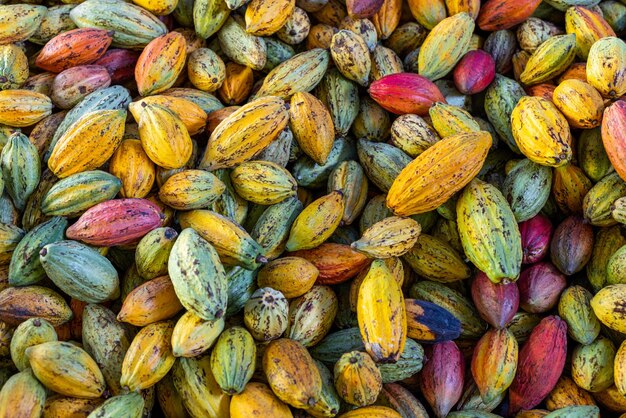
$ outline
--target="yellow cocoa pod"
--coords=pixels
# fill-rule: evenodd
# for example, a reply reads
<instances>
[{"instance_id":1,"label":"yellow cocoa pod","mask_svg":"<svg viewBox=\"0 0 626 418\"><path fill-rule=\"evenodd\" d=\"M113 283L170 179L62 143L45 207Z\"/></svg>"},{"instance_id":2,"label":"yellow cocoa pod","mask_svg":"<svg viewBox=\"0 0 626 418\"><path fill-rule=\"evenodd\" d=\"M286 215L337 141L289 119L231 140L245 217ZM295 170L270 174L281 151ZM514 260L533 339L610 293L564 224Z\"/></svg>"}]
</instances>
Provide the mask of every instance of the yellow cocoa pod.
<instances>
[{"instance_id":1,"label":"yellow cocoa pod","mask_svg":"<svg viewBox=\"0 0 626 418\"><path fill-rule=\"evenodd\" d=\"M448 11L448 15L451 16L463 12L467 12L473 19L477 19L481 4L480 0L445 0L445 4Z\"/></svg>"},{"instance_id":2,"label":"yellow cocoa pod","mask_svg":"<svg viewBox=\"0 0 626 418\"><path fill-rule=\"evenodd\" d=\"M341 30L333 36L331 41L330 50L332 58L339 71L347 78L363 86L367 86L368 84L371 67L371 61L369 51L367 45L361 36L349 30Z\"/></svg>"},{"instance_id":3,"label":"yellow cocoa pod","mask_svg":"<svg viewBox=\"0 0 626 418\"><path fill-rule=\"evenodd\" d=\"M523 96L512 111L511 118L513 136L519 149L529 160L542 165L556 167L566 164L572 159L572 139L569 124L561 112L556 108L552 102L540 97Z\"/></svg>"},{"instance_id":4,"label":"yellow cocoa pod","mask_svg":"<svg viewBox=\"0 0 626 418\"><path fill-rule=\"evenodd\" d=\"M252 0L246 7L245 15L246 31L252 35L261 36L268 36L273 34L279 30L287 21L294 11L296 0Z\"/></svg>"},{"instance_id":5,"label":"yellow cocoa pod","mask_svg":"<svg viewBox=\"0 0 626 418\"><path fill-rule=\"evenodd\" d=\"M616 35L614 31L604 18L599 14L587 8L579 6L568 7L565 16L565 29L568 34L574 34L576 37L576 54L583 60L587 60L590 48L596 41L602 38L611 36L615 37Z\"/></svg>"},{"instance_id":6,"label":"yellow cocoa pod","mask_svg":"<svg viewBox=\"0 0 626 418\"><path fill-rule=\"evenodd\" d=\"M293 416L288 406L279 399L266 384L257 382L249 382L242 392L233 396L230 403L230 418L248 418L253 416L279 418L292 418Z\"/></svg>"},{"instance_id":7,"label":"yellow cocoa pod","mask_svg":"<svg viewBox=\"0 0 626 418\"><path fill-rule=\"evenodd\" d=\"M329 111L323 103L317 98L311 94L306 92L297 92L291 97L290 104L289 114L291 125L291 130L301 150L317 163L321 166L325 164L333 145L335 134L333 121Z\"/></svg>"},{"instance_id":8,"label":"yellow cocoa pod","mask_svg":"<svg viewBox=\"0 0 626 418\"><path fill-rule=\"evenodd\" d=\"M626 342L622 342L615 356L614 363L614 375L615 385L618 391L622 396L626 396Z\"/></svg>"},{"instance_id":9,"label":"yellow cocoa pod","mask_svg":"<svg viewBox=\"0 0 626 418\"><path fill-rule=\"evenodd\" d=\"M392 217L388 217L376 223L364 231L360 239L352 243L351 247L363 253L372 258L385 259L392 257L398 257L409 251L415 244L421 232L421 228L418 222L411 218Z\"/></svg>"},{"instance_id":10,"label":"yellow cocoa pod","mask_svg":"<svg viewBox=\"0 0 626 418\"><path fill-rule=\"evenodd\" d=\"M125 322L140 327L171 318L183 308L177 297L173 286L169 276L161 276L143 283L134 289L127 295L117 316L118 321Z\"/></svg>"},{"instance_id":11,"label":"yellow cocoa pod","mask_svg":"<svg viewBox=\"0 0 626 418\"><path fill-rule=\"evenodd\" d=\"M334 232L339 225L342 219L344 210L344 205L342 193L338 191L334 191L314 201L306 207L298 216L292 225L286 247L287 251L294 251L314 248L318 246L328 239Z\"/></svg>"},{"instance_id":12,"label":"yellow cocoa pod","mask_svg":"<svg viewBox=\"0 0 626 418\"><path fill-rule=\"evenodd\" d=\"M7 44L24 41L28 40L38 29L47 13L47 8L40 5L22 4L4 5L0 6L0 44Z\"/></svg>"},{"instance_id":13,"label":"yellow cocoa pod","mask_svg":"<svg viewBox=\"0 0 626 418\"><path fill-rule=\"evenodd\" d=\"M4 384L0 393L0 417L5 418L34 418L41 417L46 399L46 390L34 375L32 369L27 369L10 377Z\"/></svg>"},{"instance_id":14,"label":"yellow cocoa pod","mask_svg":"<svg viewBox=\"0 0 626 418\"><path fill-rule=\"evenodd\" d=\"M527 85L540 84L553 78L567 69L572 63L576 54L576 36L572 34L553 36L544 42L533 52L525 66L524 70L520 75L520 81Z\"/></svg>"},{"instance_id":15,"label":"yellow cocoa pod","mask_svg":"<svg viewBox=\"0 0 626 418\"><path fill-rule=\"evenodd\" d=\"M195 135L203 131L207 122L207 114L200 106L193 102L179 97L164 95L153 95L141 99L136 102L141 105L141 103L152 104L157 104L169 109L180 118L190 135ZM133 106L128 108L137 122L140 118L140 116L143 106Z\"/></svg>"},{"instance_id":16,"label":"yellow cocoa pod","mask_svg":"<svg viewBox=\"0 0 626 418\"><path fill-rule=\"evenodd\" d=\"M70 175L85 171L93 170L104 164L111 156L122 141L126 111L118 108L118 110L101 110L88 113L76 121L59 139L55 145L48 161L48 167L58 178L64 178Z\"/></svg>"},{"instance_id":17,"label":"yellow cocoa pod","mask_svg":"<svg viewBox=\"0 0 626 418\"><path fill-rule=\"evenodd\" d=\"M43 94L27 90L4 90L0 92L0 124L7 125L13 127L24 127L33 125L40 121L51 114L53 106L50 98Z\"/></svg>"},{"instance_id":18,"label":"yellow cocoa pod","mask_svg":"<svg viewBox=\"0 0 626 418\"><path fill-rule=\"evenodd\" d=\"M349 404L359 406L373 405L382 389L382 378L380 372L372 358L366 353L355 351L344 353L334 367L334 380L335 386L340 397Z\"/></svg>"},{"instance_id":19,"label":"yellow cocoa pod","mask_svg":"<svg viewBox=\"0 0 626 418\"><path fill-rule=\"evenodd\" d=\"M626 43L618 37L605 37L595 42L590 49L586 69L587 82L595 88L605 97L614 99L626 94L626 74L623 70L626 66Z\"/></svg>"},{"instance_id":20,"label":"yellow cocoa pod","mask_svg":"<svg viewBox=\"0 0 626 418\"><path fill-rule=\"evenodd\" d=\"M269 343L263 355L263 369L267 377L269 385L280 400L296 408L306 408L314 406L320 398L322 390L322 382L320 374L312 358L306 348L298 342L290 339L282 338Z\"/></svg>"},{"instance_id":21,"label":"yellow cocoa pod","mask_svg":"<svg viewBox=\"0 0 626 418\"><path fill-rule=\"evenodd\" d=\"M182 402L186 409L192 417L228 417L229 409L230 397L222 392L215 379L211 370L209 356L194 358L179 358L176 362L172 370L173 383L180 395Z\"/></svg>"},{"instance_id":22,"label":"yellow cocoa pod","mask_svg":"<svg viewBox=\"0 0 626 418\"><path fill-rule=\"evenodd\" d=\"M448 16L446 8L446 2L443 0L408 0L410 12L417 22L428 30L432 30L437 24Z\"/></svg>"},{"instance_id":23,"label":"yellow cocoa pod","mask_svg":"<svg viewBox=\"0 0 626 418\"><path fill-rule=\"evenodd\" d=\"M43 418L74 418L87 416L104 401L101 399L86 399L67 397L58 395L47 398L45 404L43 414Z\"/></svg>"},{"instance_id":24,"label":"yellow cocoa pod","mask_svg":"<svg viewBox=\"0 0 626 418\"><path fill-rule=\"evenodd\" d=\"M150 159L157 165L166 169L175 169L183 167L188 161L192 154L193 144L186 128L181 119L171 110L159 104L151 104L134 102L129 105L132 114L139 116L138 123L139 135L144 150ZM143 107L140 111L134 107Z\"/></svg>"},{"instance_id":25,"label":"yellow cocoa pod","mask_svg":"<svg viewBox=\"0 0 626 418\"><path fill-rule=\"evenodd\" d=\"M550 393L545 400L546 406L548 409L552 411L571 406L590 405L597 405L590 393L578 387L572 379L566 376L561 376L553 390Z\"/></svg>"},{"instance_id":26,"label":"yellow cocoa pod","mask_svg":"<svg viewBox=\"0 0 626 418\"><path fill-rule=\"evenodd\" d=\"M104 378L96 362L87 352L75 345L67 342L50 341L27 348L25 352L35 376L48 388L62 395L85 398L99 398L103 393L106 387Z\"/></svg>"},{"instance_id":27,"label":"yellow cocoa pod","mask_svg":"<svg viewBox=\"0 0 626 418\"><path fill-rule=\"evenodd\" d=\"M233 169L231 173L231 181L234 188L238 195L251 202L261 205L271 205L279 203L291 196L296 196L297 183L289 171L273 162L258 160L260 161L250 161L244 162Z\"/></svg>"},{"instance_id":28,"label":"yellow cocoa pod","mask_svg":"<svg viewBox=\"0 0 626 418\"><path fill-rule=\"evenodd\" d=\"M214 320L204 320L191 312L185 312L178 320L173 330L171 339L172 351L175 357L195 357L200 355L209 349L215 342L225 327L224 317Z\"/></svg>"},{"instance_id":29,"label":"yellow cocoa pod","mask_svg":"<svg viewBox=\"0 0 626 418\"><path fill-rule=\"evenodd\" d=\"M187 65L187 71L189 80L194 86L200 90L211 93L217 90L222 84L225 78L226 67L222 59L212 50L208 48L200 48L190 53Z\"/></svg>"},{"instance_id":30,"label":"yellow cocoa pod","mask_svg":"<svg viewBox=\"0 0 626 418\"><path fill-rule=\"evenodd\" d=\"M418 70L419 74L433 81L442 78L452 70L457 63L469 49L472 35L475 25L474 20L467 12L463 12L444 19L437 24L430 32L421 46L418 58Z\"/></svg>"},{"instance_id":31,"label":"yellow cocoa pod","mask_svg":"<svg viewBox=\"0 0 626 418\"><path fill-rule=\"evenodd\" d=\"M401 418L402 416L395 410L391 408L383 406L368 406L366 407L360 408L344 413L337 418Z\"/></svg>"},{"instance_id":32,"label":"yellow cocoa pod","mask_svg":"<svg viewBox=\"0 0 626 418\"><path fill-rule=\"evenodd\" d=\"M405 167L394 181L387 196L387 205L398 216L407 216L427 212L437 208L472 180L478 173L482 167L492 143L491 135L484 131L454 135L437 142L421 154Z\"/></svg>"},{"instance_id":33,"label":"yellow cocoa pod","mask_svg":"<svg viewBox=\"0 0 626 418\"><path fill-rule=\"evenodd\" d=\"M585 82L577 79L568 79L560 83L554 91L552 100L554 104L564 115L572 127L577 128L590 129L601 125L604 108L603 98L597 90Z\"/></svg>"},{"instance_id":34,"label":"yellow cocoa pod","mask_svg":"<svg viewBox=\"0 0 626 418\"><path fill-rule=\"evenodd\" d=\"M593 185L591 181L580 168L572 164L568 164L555 168L553 172L552 193L558 206L563 212L568 214L573 213L582 213L584 198Z\"/></svg>"},{"instance_id":35,"label":"yellow cocoa pod","mask_svg":"<svg viewBox=\"0 0 626 418\"><path fill-rule=\"evenodd\" d=\"M260 270L257 277L258 287L270 287L279 291L287 298L289 299L301 296L308 292L313 286L319 274L319 270L310 262L303 258L290 256L291 257L284 257L271 261Z\"/></svg>"},{"instance_id":36,"label":"yellow cocoa pod","mask_svg":"<svg viewBox=\"0 0 626 418\"><path fill-rule=\"evenodd\" d=\"M168 15L174 11L178 3L178 0L133 0L133 3L141 7L157 16L161 16Z\"/></svg>"},{"instance_id":37,"label":"yellow cocoa pod","mask_svg":"<svg viewBox=\"0 0 626 418\"><path fill-rule=\"evenodd\" d=\"M213 131L208 141L207 148L198 167L212 170L219 168L230 168L250 159L269 145L287 125L289 115L283 100L274 96L267 96L252 101L238 109L223 120Z\"/></svg>"},{"instance_id":38,"label":"yellow cocoa pod","mask_svg":"<svg viewBox=\"0 0 626 418\"><path fill-rule=\"evenodd\" d=\"M377 363L396 363L404 349L407 335L407 324L405 304L400 285L382 260L375 260L371 265L358 291L357 306L358 323L366 350ZM383 322L382 318L387 318Z\"/></svg>"},{"instance_id":39,"label":"yellow cocoa pod","mask_svg":"<svg viewBox=\"0 0 626 418\"><path fill-rule=\"evenodd\" d=\"M482 130L480 126L471 115L469 112L459 107L443 103L435 103L429 110L429 115L433 126L441 138L463 133L477 132Z\"/></svg>"},{"instance_id":40,"label":"yellow cocoa pod","mask_svg":"<svg viewBox=\"0 0 626 418\"><path fill-rule=\"evenodd\" d=\"M173 175L166 180L159 190L159 198L162 202L171 207L178 210L186 210L199 209L208 207L223 194L226 188L223 182L213 174L207 171L201 170L184 170Z\"/></svg>"},{"instance_id":41,"label":"yellow cocoa pod","mask_svg":"<svg viewBox=\"0 0 626 418\"><path fill-rule=\"evenodd\" d=\"M140 330L134 338L124 358L122 365L120 385L127 388L132 391L147 389L155 384L165 376L173 366L175 359L171 347L171 338L174 325L171 321L164 321L151 324L146 326Z\"/></svg>"},{"instance_id":42,"label":"yellow cocoa pod","mask_svg":"<svg viewBox=\"0 0 626 418\"><path fill-rule=\"evenodd\" d=\"M135 66L135 77L140 95L145 96L162 92L173 86L183 69L186 61L186 41L183 35L178 32L171 32L154 39L145 47L138 60Z\"/></svg>"},{"instance_id":43,"label":"yellow cocoa pod","mask_svg":"<svg viewBox=\"0 0 626 418\"><path fill-rule=\"evenodd\" d=\"M128 198L142 198L148 195L151 190L155 180L155 168L154 164L149 158L144 151L140 140L136 139L127 139L122 142L113 155L109 163L109 172L120 179L122 183L122 187L120 191L120 196Z\"/></svg>"}]
</instances>

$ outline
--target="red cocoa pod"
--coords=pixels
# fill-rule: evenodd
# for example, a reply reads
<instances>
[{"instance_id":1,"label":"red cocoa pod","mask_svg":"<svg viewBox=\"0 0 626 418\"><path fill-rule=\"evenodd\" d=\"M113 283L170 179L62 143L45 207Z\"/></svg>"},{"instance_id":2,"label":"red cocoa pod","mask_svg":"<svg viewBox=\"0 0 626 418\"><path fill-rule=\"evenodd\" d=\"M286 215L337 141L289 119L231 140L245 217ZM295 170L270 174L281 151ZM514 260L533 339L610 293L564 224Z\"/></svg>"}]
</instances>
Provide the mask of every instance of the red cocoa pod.
<instances>
[{"instance_id":1,"label":"red cocoa pod","mask_svg":"<svg viewBox=\"0 0 626 418\"><path fill-rule=\"evenodd\" d=\"M94 65L99 65L104 67L108 70L112 84L117 84L132 80L134 77L134 73L135 65L139 56L139 52L122 49L111 49L104 54L101 58L94 62Z\"/></svg>"},{"instance_id":2,"label":"red cocoa pod","mask_svg":"<svg viewBox=\"0 0 626 418\"><path fill-rule=\"evenodd\" d=\"M534 217L518 224L522 242L523 255L522 264L531 264L541 261L546 255L548 251L553 228L551 221L543 215L539 214Z\"/></svg>"},{"instance_id":3,"label":"red cocoa pod","mask_svg":"<svg viewBox=\"0 0 626 418\"><path fill-rule=\"evenodd\" d=\"M494 31L508 29L528 19L534 12L541 2L541 0L489 0L480 9L479 15L477 19L477 23L481 30L488 31Z\"/></svg>"},{"instance_id":4,"label":"red cocoa pod","mask_svg":"<svg viewBox=\"0 0 626 418\"><path fill-rule=\"evenodd\" d=\"M547 316L533 330L519 353L517 373L509 389L509 414L513 415L521 409L531 409L538 405L553 389L563 371L567 354L567 325L559 316Z\"/></svg>"},{"instance_id":5,"label":"red cocoa pod","mask_svg":"<svg viewBox=\"0 0 626 418\"><path fill-rule=\"evenodd\" d=\"M432 352L427 357L428 359L421 372L420 387L424 397L430 405L437 417L441 418L446 417L453 407L459 400L463 392L464 376L464 361L462 353L453 341L435 343L432 348Z\"/></svg>"},{"instance_id":6,"label":"red cocoa pod","mask_svg":"<svg viewBox=\"0 0 626 418\"><path fill-rule=\"evenodd\" d=\"M478 93L486 89L495 78L495 61L491 55L483 50L473 50L466 53L456 66L453 72L453 79L456 87L461 93L471 95Z\"/></svg>"},{"instance_id":7,"label":"red cocoa pod","mask_svg":"<svg viewBox=\"0 0 626 418\"><path fill-rule=\"evenodd\" d=\"M71 226L66 231L67 238L80 241L92 245L105 247L132 244L138 242L144 235L156 228L161 226L164 215L158 206L147 199L128 198L110 200L98 204L89 209Z\"/></svg>"},{"instance_id":8,"label":"red cocoa pod","mask_svg":"<svg viewBox=\"0 0 626 418\"><path fill-rule=\"evenodd\" d=\"M517 286L519 290L520 305L526 312L533 313L542 313L550 310L557 304L561 293L567 285L566 277L554 267L551 263L546 262L542 262L533 265L522 272L517 282Z\"/></svg>"},{"instance_id":9,"label":"red cocoa pod","mask_svg":"<svg viewBox=\"0 0 626 418\"><path fill-rule=\"evenodd\" d=\"M513 318L519 307L519 292L516 283L506 283L494 284L483 272L479 272L474 279L471 286L471 296L480 316L492 326L495 328L504 328Z\"/></svg>"},{"instance_id":10,"label":"red cocoa pod","mask_svg":"<svg viewBox=\"0 0 626 418\"><path fill-rule=\"evenodd\" d=\"M102 56L106 51L112 41L112 32L104 30L92 28L80 28L61 33L50 40L42 49L36 59L35 64L44 70L58 73L69 68L80 65L91 64Z\"/></svg>"},{"instance_id":11,"label":"red cocoa pod","mask_svg":"<svg viewBox=\"0 0 626 418\"><path fill-rule=\"evenodd\" d=\"M427 115L430 108L435 102L439 102L446 103L445 98L437 86L431 81L424 77L417 74L409 73L398 73L385 76L376 81L371 84L368 91L371 97L383 108L395 114L416 114L422 116Z\"/></svg>"},{"instance_id":12,"label":"red cocoa pod","mask_svg":"<svg viewBox=\"0 0 626 418\"><path fill-rule=\"evenodd\" d=\"M371 259L360 253L354 250L348 245L332 243L325 243L313 249L296 251L288 254L303 258L314 264L319 271L319 275L316 281L317 285L330 285L344 282L354 277L361 271L370 264Z\"/></svg>"},{"instance_id":13,"label":"red cocoa pod","mask_svg":"<svg viewBox=\"0 0 626 418\"><path fill-rule=\"evenodd\" d=\"M604 112L601 128L601 134L604 146L608 157L619 176L626 182L626 101L619 100L606 108Z\"/></svg>"},{"instance_id":14,"label":"red cocoa pod","mask_svg":"<svg viewBox=\"0 0 626 418\"><path fill-rule=\"evenodd\" d=\"M590 259L592 254L594 239L593 228L582 217L576 216L570 216L563 221L556 229L552 238L550 249L552 263L565 275L571 275L582 270Z\"/></svg>"},{"instance_id":15,"label":"red cocoa pod","mask_svg":"<svg viewBox=\"0 0 626 418\"><path fill-rule=\"evenodd\" d=\"M349 15L354 18L359 19L369 18L375 15L383 5L384 0L346 0L346 7Z\"/></svg>"},{"instance_id":16,"label":"red cocoa pod","mask_svg":"<svg viewBox=\"0 0 626 418\"><path fill-rule=\"evenodd\" d=\"M55 77L51 89L51 98L53 103L58 107L62 109L69 109L73 107L86 96L98 89L108 87L111 83L111 78L106 68L98 65L80 65L63 71Z\"/></svg>"}]
</instances>

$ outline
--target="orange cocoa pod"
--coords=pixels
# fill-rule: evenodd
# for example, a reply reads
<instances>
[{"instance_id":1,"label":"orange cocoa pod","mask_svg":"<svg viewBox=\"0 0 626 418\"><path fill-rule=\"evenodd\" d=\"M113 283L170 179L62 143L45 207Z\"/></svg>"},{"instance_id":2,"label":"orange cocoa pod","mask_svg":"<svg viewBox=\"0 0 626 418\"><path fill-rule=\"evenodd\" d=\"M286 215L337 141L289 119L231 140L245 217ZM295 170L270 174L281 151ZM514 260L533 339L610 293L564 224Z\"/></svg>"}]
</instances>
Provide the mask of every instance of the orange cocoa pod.
<instances>
[{"instance_id":1,"label":"orange cocoa pod","mask_svg":"<svg viewBox=\"0 0 626 418\"><path fill-rule=\"evenodd\" d=\"M372 21L376 29L379 39L388 39L398 26L402 15L402 0L385 0L376 14L372 17Z\"/></svg>"},{"instance_id":2,"label":"orange cocoa pod","mask_svg":"<svg viewBox=\"0 0 626 418\"><path fill-rule=\"evenodd\" d=\"M221 86L217 92L219 96L225 104L232 105L240 104L246 100L252 91L254 80L253 72L250 67L232 62L226 63L225 78Z\"/></svg>"},{"instance_id":3,"label":"orange cocoa pod","mask_svg":"<svg viewBox=\"0 0 626 418\"><path fill-rule=\"evenodd\" d=\"M119 146L113 155L109 164L109 172L119 178L122 182L122 188L120 192L121 197L138 198L142 198L148 195L151 190L155 180L156 174L155 166L144 151L140 140L136 139L125 139Z\"/></svg>"},{"instance_id":4,"label":"orange cocoa pod","mask_svg":"<svg viewBox=\"0 0 626 418\"><path fill-rule=\"evenodd\" d=\"M102 57L111 43L113 33L105 30L92 28L80 28L61 33L50 40L43 48L38 55L35 61L35 65L47 71L58 73L69 68L80 65L90 64Z\"/></svg>"},{"instance_id":5,"label":"orange cocoa pod","mask_svg":"<svg viewBox=\"0 0 626 418\"><path fill-rule=\"evenodd\" d=\"M221 122L241 107L239 106L229 106L212 112L208 115L207 122L207 130L209 136Z\"/></svg>"},{"instance_id":6,"label":"orange cocoa pod","mask_svg":"<svg viewBox=\"0 0 626 418\"><path fill-rule=\"evenodd\" d=\"M337 284L351 279L370 264L371 260L364 255L354 250L348 245L332 243L325 243L315 248L307 250L302 250L291 253L288 255L304 258L313 264L319 271L319 275L315 284L322 285L328 285Z\"/></svg>"},{"instance_id":7,"label":"orange cocoa pod","mask_svg":"<svg viewBox=\"0 0 626 418\"><path fill-rule=\"evenodd\" d=\"M136 326L142 327L153 323L171 318L183 308L176 294L172 283L169 276L165 275L148 281L133 289L125 298L117 318L120 322L126 322Z\"/></svg>"},{"instance_id":8,"label":"orange cocoa pod","mask_svg":"<svg viewBox=\"0 0 626 418\"><path fill-rule=\"evenodd\" d=\"M541 97L551 102L553 101L553 97L556 86L546 83L542 83L544 84L539 84L527 87L526 91L529 96Z\"/></svg>"},{"instance_id":9,"label":"orange cocoa pod","mask_svg":"<svg viewBox=\"0 0 626 418\"><path fill-rule=\"evenodd\" d=\"M168 34L160 36L152 40L144 49L139 58L135 67L135 78L140 96L145 96L162 92L173 86L185 66L187 44L185 38L181 33L175 32L171 32Z\"/></svg>"},{"instance_id":10,"label":"orange cocoa pod","mask_svg":"<svg viewBox=\"0 0 626 418\"><path fill-rule=\"evenodd\" d=\"M485 31L495 31L508 29L528 19L534 12L541 2L541 0L490 0L480 8L480 12L477 19L477 23L480 28Z\"/></svg>"},{"instance_id":11,"label":"orange cocoa pod","mask_svg":"<svg viewBox=\"0 0 626 418\"><path fill-rule=\"evenodd\" d=\"M618 100L610 106L605 109L602 122L601 132L603 144L610 161L621 178L626 181L626 101L622 100Z\"/></svg>"}]
</instances>

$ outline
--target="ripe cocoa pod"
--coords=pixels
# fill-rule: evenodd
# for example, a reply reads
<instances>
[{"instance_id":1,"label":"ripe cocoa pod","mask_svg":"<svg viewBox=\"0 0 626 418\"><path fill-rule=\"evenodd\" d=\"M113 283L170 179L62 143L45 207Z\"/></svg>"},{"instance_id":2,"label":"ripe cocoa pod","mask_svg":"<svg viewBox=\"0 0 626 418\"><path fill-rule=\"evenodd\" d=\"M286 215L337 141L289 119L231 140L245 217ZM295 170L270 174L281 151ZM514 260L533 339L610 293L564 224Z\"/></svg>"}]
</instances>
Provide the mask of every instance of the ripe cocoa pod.
<instances>
[{"instance_id":1,"label":"ripe cocoa pod","mask_svg":"<svg viewBox=\"0 0 626 418\"><path fill-rule=\"evenodd\" d=\"M376 400L382 388L382 379L379 371L369 354L353 351L344 354L334 366L334 383L338 393L344 401L350 404L358 406L365 406L373 404Z\"/></svg>"},{"instance_id":2,"label":"ripe cocoa pod","mask_svg":"<svg viewBox=\"0 0 626 418\"><path fill-rule=\"evenodd\" d=\"M66 232L66 236L70 239L79 240L91 245L108 246L129 244L138 242L142 237L155 228L161 226L164 216L159 207L146 199L130 199L118 199L102 202L87 210Z\"/></svg>"},{"instance_id":3,"label":"ripe cocoa pod","mask_svg":"<svg viewBox=\"0 0 626 418\"><path fill-rule=\"evenodd\" d=\"M38 55L35 61L35 65L47 71L59 73L72 67L93 63L100 58L101 58L113 40L112 33L104 29L90 28L80 28L60 33L49 40Z\"/></svg>"},{"instance_id":4,"label":"ripe cocoa pod","mask_svg":"<svg viewBox=\"0 0 626 418\"><path fill-rule=\"evenodd\" d=\"M607 389L615 383L622 377L617 374L614 379L614 360L621 360L616 357L616 350L612 341L604 337L599 337L595 341L588 345L578 345L574 350L572 354L572 377L574 381L580 388L593 392L598 392ZM615 365L617 371L622 365Z\"/></svg>"},{"instance_id":5,"label":"ripe cocoa pod","mask_svg":"<svg viewBox=\"0 0 626 418\"><path fill-rule=\"evenodd\" d=\"M368 92L373 99L386 110L399 115L413 113L422 116L426 115L430 107L436 102L446 103L445 98L437 86L425 77L416 74L406 73L399 73L385 76L371 83Z\"/></svg>"},{"instance_id":6,"label":"ripe cocoa pod","mask_svg":"<svg viewBox=\"0 0 626 418\"><path fill-rule=\"evenodd\" d=\"M91 356L81 348L66 342L50 341L27 348L25 352L35 376L47 387L62 395L89 398L99 398L105 390L105 380L97 364Z\"/></svg>"},{"instance_id":7,"label":"ripe cocoa pod","mask_svg":"<svg viewBox=\"0 0 626 418\"><path fill-rule=\"evenodd\" d=\"M436 343L434 346L428 360L423 368L421 372L420 387L423 395L432 408L436 416L440 418L447 416L450 411L460 398L462 394L464 375L464 363L461 352L455 343L451 341Z\"/></svg>"},{"instance_id":8,"label":"ripe cocoa pod","mask_svg":"<svg viewBox=\"0 0 626 418\"><path fill-rule=\"evenodd\" d=\"M532 264L542 260L547 255L549 247L550 240L552 233L552 224L549 219L540 214L532 218L519 224L520 235L522 240L522 249L523 251L522 264Z\"/></svg>"},{"instance_id":9,"label":"ripe cocoa pod","mask_svg":"<svg viewBox=\"0 0 626 418\"><path fill-rule=\"evenodd\" d=\"M461 322L445 309L433 303L414 299L405 299L407 318L407 336L417 341L428 342L437 342L454 340L461 334Z\"/></svg>"},{"instance_id":10,"label":"ripe cocoa pod","mask_svg":"<svg viewBox=\"0 0 626 418\"><path fill-rule=\"evenodd\" d=\"M20 324L15 330L11 339L10 346L10 351L11 359L19 371L26 370L29 366L29 362L25 354L26 348L50 341L57 341L57 335L52 325L44 319L40 318L31 318Z\"/></svg>"},{"instance_id":11,"label":"ripe cocoa pod","mask_svg":"<svg viewBox=\"0 0 626 418\"><path fill-rule=\"evenodd\" d=\"M517 373L509 390L510 402L509 411L516 412L522 409L531 409L540 403L555 386L563 370L567 351L567 325L558 316L550 316L543 319L533 330L529 338L520 351L518 359L518 366Z\"/></svg>"},{"instance_id":12,"label":"ripe cocoa pod","mask_svg":"<svg viewBox=\"0 0 626 418\"><path fill-rule=\"evenodd\" d=\"M0 417L22 416L26 417L37 416L42 416L46 399L46 389L37 379L31 369L26 369L10 377L4 384L0 393Z\"/></svg>"},{"instance_id":13,"label":"ripe cocoa pod","mask_svg":"<svg viewBox=\"0 0 626 418\"><path fill-rule=\"evenodd\" d=\"M565 219L555 230L550 247L551 259L555 266L563 273L567 275L571 275L583 269L591 257L594 239L592 226L583 222L583 218L572 216Z\"/></svg>"},{"instance_id":14,"label":"ripe cocoa pod","mask_svg":"<svg viewBox=\"0 0 626 418\"><path fill-rule=\"evenodd\" d=\"M488 53L482 50L474 50L466 53L456 66L453 73L453 77L455 85L460 92L464 94L476 94L486 89L495 78L495 61Z\"/></svg>"},{"instance_id":15,"label":"ripe cocoa pod","mask_svg":"<svg viewBox=\"0 0 626 418\"><path fill-rule=\"evenodd\" d=\"M519 291L516 283L494 283L488 278L486 274L479 272L475 277L471 286L471 296L480 316L492 326L496 328L503 328L512 321L513 317L518 310L519 302Z\"/></svg>"},{"instance_id":16,"label":"ripe cocoa pod","mask_svg":"<svg viewBox=\"0 0 626 418\"><path fill-rule=\"evenodd\" d=\"M70 308L63 298L56 292L48 288L37 286L28 286L24 287L9 287L0 292L0 321L16 326L29 319L38 317L46 320L54 326L58 326L67 322L72 318L73 314Z\"/></svg>"},{"instance_id":17,"label":"ripe cocoa pod","mask_svg":"<svg viewBox=\"0 0 626 418\"><path fill-rule=\"evenodd\" d=\"M287 337L301 343L306 347L313 346L321 341L331 328L338 310L338 301L334 291L330 287L324 286L314 286L312 289L300 297L291 301L289 309L288 324L285 332Z\"/></svg>"},{"instance_id":18,"label":"ripe cocoa pod","mask_svg":"<svg viewBox=\"0 0 626 418\"><path fill-rule=\"evenodd\" d=\"M518 352L518 344L514 336L506 329L500 329L498 330L490 330L479 340L474 350L471 365L471 371L475 381L480 391L483 402L489 403L498 398L502 393L506 391L512 382L517 368Z\"/></svg>"},{"instance_id":19,"label":"ripe cocoa pod","mask_svg":"<svg viewBox=\"0 0 626 418\"><path fill-rule=\"evenodd\" d=\"M521 2L517 2L512 0L498 0L489 2L481 8L477 20L477 24L483 31L497 31L511 28L524 21L531 16L541 2L537 0L525 0Z\"/></svg>"},{"instance_id":20,"label":"ripe cocoa pod","mask_svg":"<svg viewBox=\"0 0 626 418\"><path fill-rule=\"evenodd\" d=\"M546 312L553 308L557 303L560 295L567 285L565 277L550 263L542 262L533 265L522 272L517 282L520 296L520 306L526 311L532 313L539 313Z\"/></svg>"},{"instance_id":21,"label":"ripe cocoa pod","mask_svg":"<svg viewBox=\"0 0 626 418\"><path fill-rule=\"evenodd\" d=\"M611 329L620 332L625 332L626 328L626 322L624 319L626 316L621 310L620 305L620 299L626 292L626 285L622 284L604 286L600 291L598 291L591 301L591 306L598 319L605 325Z\"/></svg>"}]
</instances>

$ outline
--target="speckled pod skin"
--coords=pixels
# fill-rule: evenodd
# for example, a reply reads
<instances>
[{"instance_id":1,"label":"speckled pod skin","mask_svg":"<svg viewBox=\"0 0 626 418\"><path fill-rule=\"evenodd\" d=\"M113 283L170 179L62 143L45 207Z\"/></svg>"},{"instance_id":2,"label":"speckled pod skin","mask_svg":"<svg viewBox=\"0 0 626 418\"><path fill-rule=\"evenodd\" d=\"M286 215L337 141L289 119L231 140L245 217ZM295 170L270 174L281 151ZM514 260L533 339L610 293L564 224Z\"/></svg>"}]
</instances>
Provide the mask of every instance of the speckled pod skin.
<instances>
[{"instance_id":1,"label":"speckled pod skin","mask_svg":"<svg viewBox=\"0 0 626 418\"><path fill-rule=\"evenodd\" d=\"M211 369L216 380L223 392L231 395L241 393L252 376L256 365L256 347L255 342L250 333L244 328L236 326L225 330L220 336L211 353Z\"/></svg>"},{"instance_id":2,"label":"speckled pod skin","mask_svg":"<svg viewBox=\"0 0 626 418\"><path fill-rule=\"evenodd\" d=\"M17 325L31 318L39 317L45 319L54 326L58 326L65 323L71 319L73 314L70 308L63 298L56 292L48 288L37 286L28 286L26 287L10 287L0 292L0 320L11 325Z\"/></svg>"}]
</instances>

